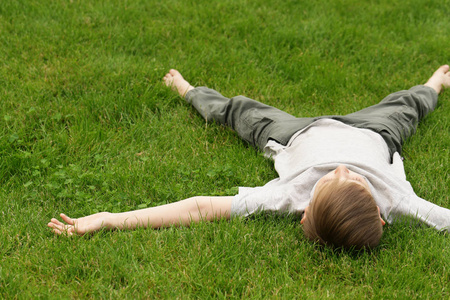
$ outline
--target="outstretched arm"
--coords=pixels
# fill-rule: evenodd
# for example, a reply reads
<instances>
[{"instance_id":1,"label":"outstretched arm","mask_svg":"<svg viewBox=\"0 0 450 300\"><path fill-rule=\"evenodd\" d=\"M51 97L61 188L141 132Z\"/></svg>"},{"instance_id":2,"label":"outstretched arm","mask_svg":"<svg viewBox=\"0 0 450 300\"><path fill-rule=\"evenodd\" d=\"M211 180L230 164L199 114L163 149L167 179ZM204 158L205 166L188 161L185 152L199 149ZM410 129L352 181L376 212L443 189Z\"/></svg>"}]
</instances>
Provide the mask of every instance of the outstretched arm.
<instances>
[{"instance_id":1,"label":"outstretched arm","mask_svg":"<svg viewBox=\"0 0 450 300\"><path fill-rule=\"evenodd\" d=\"M134 229L137 227L145 227L158 228L169 227L173 225L189 226L191 222L210 221L221 218L229 219L230 215L232 196L215 197L197 196L177 202L155 207L132 211L119 213L113 213L103 212L76 219L71 218L63 214L60 215L65 223L54 218L47 224L57 234L64 234L71 235L75 234L82 235L86 233L94 232L104 228L109 229Z\"/></svg>"}]
</instances>

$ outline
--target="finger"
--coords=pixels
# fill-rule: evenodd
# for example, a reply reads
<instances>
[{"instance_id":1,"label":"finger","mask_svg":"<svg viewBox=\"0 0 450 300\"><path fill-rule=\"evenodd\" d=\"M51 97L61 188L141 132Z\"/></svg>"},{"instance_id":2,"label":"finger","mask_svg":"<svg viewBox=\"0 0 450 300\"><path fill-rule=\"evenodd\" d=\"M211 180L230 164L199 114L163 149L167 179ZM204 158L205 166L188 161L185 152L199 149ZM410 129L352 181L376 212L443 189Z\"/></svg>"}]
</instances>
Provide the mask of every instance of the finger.
<instances>
[{"instance_id":1,"label":"finger","mask_svg":"<svg viewBox=\"0 0 450 300\"><path fill-rule=\"evenodd\" d=\"M70 228L74 226L72 225L67 225L63 223L56 219L52 219L51 222L48 223L48 226L52 228L55 228L61 231L66 231Z\"/></svg>"},{"instance_id":2,"label":"finger","mask_svg":"<svg viewBox=\"0 0 450 300\"><path fill-rule=\"evenodd\" d=\"M52 218L51 221L51 223L58 225L62 225L61 226L65 225L65 224L61 222L57 219L56 218Z\"/></svg>"},{"instance_id":3,"label":"finger","mask_svg":"<svg viewBox=\"0 0 450 300\"><path fill-rule=\"evenodd\" d=\"M52 230L55 234L62 235L72 236L73 234L74 227L73 226L61 225L63 226L59 225L50 222L48 225Z\"/></svg>"},{"instance_id":4,"label":"finger","mask_svg":"<svg viewBox=\"0 0 450 300\"><path fill-rule=\"evenodd\" d=\"M50 222L49 224L48 222L48 227L52 228L52 231L56 234L60 235L62 232L59 227L60 226L55 225L55 224Z\"/></svg>"},{"instance_id":5,"label":"finger","mask_svg":"<svg viewBox=\"0 0 450 300\"><path fill-rule=\"evenodd\" d=\"M73 219L62 213L60 215L63 220L64 221L70 225L74 225L74 223L76 219Z\"/></svg>"},{"instance_id":6,"label":"finger","mask_svg":"<svg viewBox=\"0 0 450 300\"><path fill-rule=\"evenodd\" d=\"M56 234L61 235L71 236L74 234L66 230L61 231L61 230L55 228L54 230L53 228L53 232Z\"/></svg>"},{"instance_id":7,"label":"finger","mask_svg":"<svg viewBox=\"0 0 450 300\"><path fill-rule=\"evenodd\" d=\"M52 230L54 234L56 234L60 235L63 233L61 231L57 229L54 229Z\"/></svg>"},{"instance_id":8,"label":"finger","mask_svg":"<svg viewBox=\"0 0 450 300\"><path fill-rule=\"evenodd\" d=\"M63 224L56 224L52 222L50 222L49 224L48 222L48 227L49 227L55 230L55 229L59 231L63 231L66 230L66 226Z\"/></svg>"}]
</instances>

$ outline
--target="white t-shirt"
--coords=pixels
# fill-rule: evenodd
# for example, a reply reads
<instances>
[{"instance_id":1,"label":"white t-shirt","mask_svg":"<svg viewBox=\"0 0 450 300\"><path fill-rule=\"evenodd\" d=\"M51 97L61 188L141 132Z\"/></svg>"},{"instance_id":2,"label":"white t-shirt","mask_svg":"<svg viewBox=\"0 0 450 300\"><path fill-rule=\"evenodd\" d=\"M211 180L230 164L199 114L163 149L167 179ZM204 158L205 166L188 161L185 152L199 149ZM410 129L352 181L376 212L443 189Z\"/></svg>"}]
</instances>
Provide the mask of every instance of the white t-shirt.
<instances>
[{"instance_id":1,"label":"white t-shirt","mask_svg":"<svg viewBox=\"0 0 450 300\"><path fill-rule=\"evenodd\" d=\"M382 137L371 130L355 128L338 121L330 119L320 119L295 134L286 146L280 144L272 140L268 142L265 148L266 155L273 158L279 178L273 180L261 187L239 187L239 193L233 199L231 211L232 216L245 216L262 211L286 212L300 215L308 205L314 192L315 185L319 179L332 170L343 164L349 169L365 177L370 187L372 194L384 217L388 222L392 223L396 216L403 215L415 216L427 224L438 229L445 229L450 231L450 210L433 204L418 197L414 192L410 184L406 179L402 160L399 154L395 153L391 165L388 148Z\"/></svg>"}]
</instances>

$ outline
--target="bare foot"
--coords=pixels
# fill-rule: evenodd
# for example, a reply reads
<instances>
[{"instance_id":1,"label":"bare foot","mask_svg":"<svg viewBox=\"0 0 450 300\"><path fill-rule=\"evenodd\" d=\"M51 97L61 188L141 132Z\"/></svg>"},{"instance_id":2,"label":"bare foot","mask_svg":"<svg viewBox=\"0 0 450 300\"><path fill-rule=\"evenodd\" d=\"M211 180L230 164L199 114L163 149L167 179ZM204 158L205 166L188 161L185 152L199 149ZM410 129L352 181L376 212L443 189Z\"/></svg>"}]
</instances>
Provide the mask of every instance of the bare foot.
<instances>
[{"instance_id":1,"label":"bare foot","mask_svg":"<svg viewBox=\"0 0 450 300\"><path fill-rule=\"evenodd\" d=\"M181 97L183 97L191 90L195 88L188 83L177 70L173 69L171 69L164 77L163 79L166 85L177 91Z\"/></svg>"},{"instance_id":2,"label":"bare foot","mask_svg":"<svg viewBox=\"0 0 450 300\"><path fill-rule=\"evenodd\" d=\"M430 78L425 85L435 89L438 94L441 92L442 88L446 88L450 87L450 78L449 65L444 65L440 67L439 67Z\"/></svg>"}]
</instances>

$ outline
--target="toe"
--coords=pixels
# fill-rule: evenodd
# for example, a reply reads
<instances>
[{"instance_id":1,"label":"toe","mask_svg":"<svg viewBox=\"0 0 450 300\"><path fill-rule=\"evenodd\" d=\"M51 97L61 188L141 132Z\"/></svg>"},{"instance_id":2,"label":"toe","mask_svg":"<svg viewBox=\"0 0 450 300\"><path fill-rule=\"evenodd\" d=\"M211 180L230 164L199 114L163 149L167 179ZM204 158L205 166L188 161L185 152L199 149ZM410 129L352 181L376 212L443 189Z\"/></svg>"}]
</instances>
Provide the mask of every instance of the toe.
<instances>
[{"instance_id":1,"label":"toe","mask_svg":"<svg viewBox=\"0 0 450 300\"><path fill-rule=\"evenodd\" d=\"M173 76L180 75L179 71L175 70L176 69L172 69L168 72Z\"/></svg>"},{"instance_id":2,"label":"toe","mask_svg":"<svg viewBox=\"0 0 450 300\"><path fill-rule=\"evenodd\" d=\"M449 65L445 65L441 68L443 68L445 74L446 73L449 71L450 67Z\"/></svg>"},{"instance_id":3,"label":"toe","mask_svg":"<svg viewBox=\"0 0 450 300\"><path fill-rule=\"evenodd\" d=\"M442 65L438 70L444 73L447 73L449 70L449 65Z\"/></svg>"}]
</instances>

